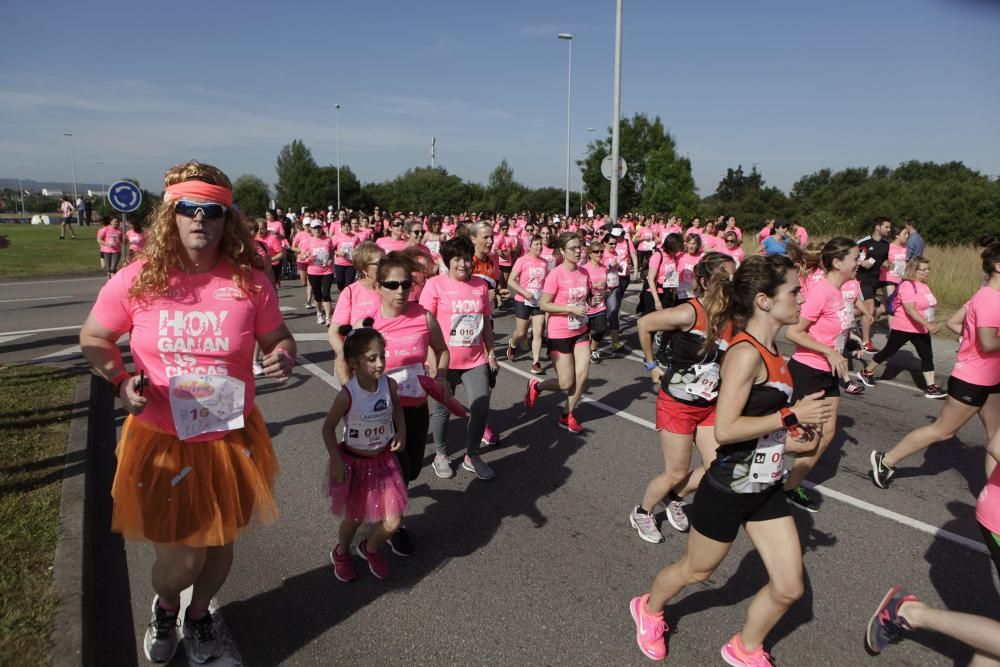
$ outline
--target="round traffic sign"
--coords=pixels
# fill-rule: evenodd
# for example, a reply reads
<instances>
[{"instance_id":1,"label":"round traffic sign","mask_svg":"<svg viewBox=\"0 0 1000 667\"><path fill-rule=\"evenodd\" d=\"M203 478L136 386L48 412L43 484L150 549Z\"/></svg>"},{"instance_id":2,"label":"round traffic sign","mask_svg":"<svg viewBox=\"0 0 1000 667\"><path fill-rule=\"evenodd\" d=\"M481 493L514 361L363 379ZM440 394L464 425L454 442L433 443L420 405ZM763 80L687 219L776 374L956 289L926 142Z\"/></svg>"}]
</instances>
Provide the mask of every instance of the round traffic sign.
<instances>
[{"instance_id":1,"label":"round traffic sign","mask_svg":"<svg viewBox=\"0 0 1000 667\"><path fill-rule=\"evenodd\" d=\"M138 209L142 201L142 196L141 191L135 184L128 181L119 181L110 186L107 194L109 202L117 211L124 213L131 213Z\"/></svg>"},{"instance_id":2,"label":"round traffic sign","mask_svg":"<svg viewBox=\"0 0 1000 667\"><path fill-rule=\"evenodd\" d=\"M601 171L605 178L610 181L612 178L612 157L609 155L602 160L601 167ZM627 165L624 159L619 156L619 160L618 179L622 178L627 172Z\"/></svg>"}]
</instances>

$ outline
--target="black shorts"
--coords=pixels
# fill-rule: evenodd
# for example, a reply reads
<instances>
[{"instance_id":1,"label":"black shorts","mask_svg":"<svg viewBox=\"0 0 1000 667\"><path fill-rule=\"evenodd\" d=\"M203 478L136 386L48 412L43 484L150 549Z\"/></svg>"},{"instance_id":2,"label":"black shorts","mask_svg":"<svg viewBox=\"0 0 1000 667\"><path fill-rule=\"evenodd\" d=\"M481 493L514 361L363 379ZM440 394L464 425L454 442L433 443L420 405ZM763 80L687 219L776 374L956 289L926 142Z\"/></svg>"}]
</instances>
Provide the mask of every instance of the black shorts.
<instances>
[{"instance_id":1,"label":"black shorts","mask_svg":"<svg viewBox=\"0 0 1000 667\"><path fill-rule=\"evenodd\" d=\"M967 382L951 375L948 382L947 395L966 405L979 408L983 406L991 394L1000 393L1000 384L992 386L982 386Z\"/></svg>"},{"instance_id":2,"label":"black shorts","mask_svg":"<svg viewBox=\"0 0 1000 667\"><path fill-rule=\"evenodd\" d=\"M704 536L719 542L728 544L734 542L741 526L752 521L764 521L791 516L791 512L780 483L776 484L766 491L758 493L735 493L719 489L706 474L699 484L692 507L691 526Z\"/></svg>"},{"instance_id":3,"label":"black shorts","mask_svg":"<svg viewBox=\"0 0 1000 667\"><path fill-rule=\"evenodd\" d=\"M532 316L541 315L543 314L540 308L536 306L535 307L529 306L525 301L514 301L514 313L516 319L529 320Z\"/></svg>"},{"instance_id":4,"label":"black shorts","mask_svg":"<svg viewBox=\"0 0 1000 667\"><path fill-rule=\"evenodd\" d=\"M860 288L861 290L862 300L873 300L875 297L875 293L877 286L876 282L871 282L859 281Z\"/></svg>"},{"instance_id":5,"label":"black shorts","mask_svg":"<svg viewBox=\"0 0 1000 667\"><path fill-rule=\"evenodd\" d=\"M572 354L576 345L586 343L589 345L589 331L567 338L548 338L548 350L550 355L554 353L567 354Z\"/></svg>"},{"instance_id":6,"label":"black shorts","mask_svg":"<svg viewBox=\"0 0 1000 667\"><path fill-rule=\"evenodd\" d=\"M830 371L817 370L792 358L787 365L792 378L794 387L791 401L794 403L803 397L823 390L825 398L840 397L838 378Z\"/></svg>"},{"instance_id":7,"label":"black shorts","mask_svg":"<svg viewBox=\"0 0 1000 667\"><path fill-rule=\"evenodd\" d=\"M990 556L999 575L1000 573L1000 544L989 529L981 524L979 524L983 537L985 543L989 551Z\"/></svg>"}]
</instances>

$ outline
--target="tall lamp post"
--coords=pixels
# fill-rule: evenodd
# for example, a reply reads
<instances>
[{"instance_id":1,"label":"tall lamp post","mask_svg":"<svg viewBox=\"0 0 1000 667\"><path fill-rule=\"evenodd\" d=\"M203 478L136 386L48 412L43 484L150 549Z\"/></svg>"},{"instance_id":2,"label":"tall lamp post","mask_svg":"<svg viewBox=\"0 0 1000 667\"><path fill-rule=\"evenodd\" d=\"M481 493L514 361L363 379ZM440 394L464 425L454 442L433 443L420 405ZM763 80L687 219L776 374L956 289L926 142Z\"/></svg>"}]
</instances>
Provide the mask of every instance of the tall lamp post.
<instances>
[{"instance_id":1,"label":"tall lamp post","mask_svg":"<svg viewBox=\"0 0 1000 667\"><path fill-rule=\"evenodd\" d=\"M583 178L583 171L580 172L581 180L580 203L580 216L583 217L585 216L584 207L585 184ZM596 128L591 127L585 129L585 132L590 133L595 132ZM581 153L581 156L585 157L588 153L585 151Z\"/></svg>"},{"instance_id":2,"label":"tall lamp post","mask_svg":"<svg viewBox=\"0 0 1000 667\"><path fill-rule=\"evenodd\" d=\"M612 175L610 189L610 198L609 213L612 223L616 223L618 219L618 202L620 149L620 133L621 77L622 23L623 0L617 0L616 19L614 84L613 104L612 145Z\"/></svg>"},{"instance_id":3,"label":"tall lamp post","mask_svg":"<svg viewBox=\"0 0 1000 667\"><path fill-rule=\"evenodd\" d=\"M21 212L22 218L25 214L24 192L22 180L23 174L23 165L19 166L18 178L19 188L19 192L21 208Z\"/></svg>"},{"instance_id":4,"label":"tall lamp post","mask_svg":"<svg viewBox=\"0 0 1000 667\"><path fill-rule=\"evenodd\" d=\"M336 111L336 147L337 169L337 206L338 212L341 208L341 191L340 174L341 170L340 151L340 113L341 105L336 103L335 107Z\"/></svg>"},{"instance_id":5,"label":"tall lamp post","mask_svg":"<svg viewBox=\"0 0 1000 667\"><path fill-rule=\"evenodd\" d=\"M106 184L104 176L104 163L102 160L97 162L100 168L101 179L102 191L102 196L106 196L107 192L106 191Z\"/></svg>"},{"instance_id":6,"label":"tall lamp post","mask_svg":"<svg viewBox=\"0 0 1000 667\"><path fill-rule=\"evenodd\" d=\"M558 39L568 41L568 64L567 101L566 142L566 164L565 209L565 216L569 218L570 200L570 175L571 153L571 102L572 80L572 45L573 35L569 33L558 33Z\"/></svg>"},{"instance_id":7,"label":"tall lamp post","mask_svg":"<svg viewBox=\"0 0 1000 667\"><path fill-rule=\"evenodd\" d=\"M76 201L79 197L78 192L77 179L75 163L75 153L73 143L73 133L65 133L62 135L69 138L71 150L72 171L73 175L74 195L74 206L76 206Z\"/></svg>"}]
</instances>

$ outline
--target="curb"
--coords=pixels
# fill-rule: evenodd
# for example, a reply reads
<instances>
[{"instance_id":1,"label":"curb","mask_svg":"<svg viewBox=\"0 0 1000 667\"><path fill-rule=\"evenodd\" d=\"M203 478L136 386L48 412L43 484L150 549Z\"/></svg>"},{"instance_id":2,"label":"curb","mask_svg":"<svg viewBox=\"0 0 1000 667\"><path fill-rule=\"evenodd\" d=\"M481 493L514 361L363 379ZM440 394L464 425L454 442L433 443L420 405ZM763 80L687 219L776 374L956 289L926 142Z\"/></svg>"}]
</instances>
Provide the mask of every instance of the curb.
<instances>
[{"instance_id":1,"label":"curb","mask_svg":"<svg viewBox=\"0 0 1000 667\"><path fill-rule=\"evenodd\" d=\"M86 414L73 420L70 424L61 494L58 537L53 566L53 584L56 594L57 604L52 633L52 664L56 666L87 664L87 656L92 656L92 647L88 645L84 625L91 616L87 610L88 597L85 593L87 562L85 544L89 533L87 511L87 480L89 476L89 463L87 459L88 419ZM84 373L79 376L73 403L90 405L91 374ZM84 473L72 472L72 466L67 462L84 453Z\"/></svg>"}]
</instances>

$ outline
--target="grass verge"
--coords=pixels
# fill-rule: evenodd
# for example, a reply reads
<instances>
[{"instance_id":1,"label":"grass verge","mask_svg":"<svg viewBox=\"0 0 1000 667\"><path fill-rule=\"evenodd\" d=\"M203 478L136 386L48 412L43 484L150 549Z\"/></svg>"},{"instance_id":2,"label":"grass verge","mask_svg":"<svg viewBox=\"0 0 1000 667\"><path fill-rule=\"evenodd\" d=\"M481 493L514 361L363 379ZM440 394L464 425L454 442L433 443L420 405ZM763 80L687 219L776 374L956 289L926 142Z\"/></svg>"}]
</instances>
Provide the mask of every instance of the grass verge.
<instances>
[{"instance_id":1,"label":"grass verge","mask_svg":"<svg viewBox=\"0 0 1000 667\"><path fill-rule=\"evenodd\" d=\"M10 242L10 247L0 250L0 278L12 278L72 274L86 274L101 275L99 250L96 240L96 226L83 227L73 226L78 238L73 241L68 234L65 240L59 240L60 225L0 224L0 235L6 235Z\"/></svg>"},{"instance_id":2,"label":"grass verge","mask_svg":"<svg viewBox=\"0 0 1000 667\"><path fill-rule=\"evenodd\" d=\"M53 562L58 533L63 463L77 377L74 371L51 366L24 365L0 368L0 471L0 591L0 664L50 664L50 638L56 603L53 587Z\"/></svg>"}]
</instances>

